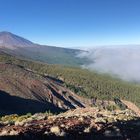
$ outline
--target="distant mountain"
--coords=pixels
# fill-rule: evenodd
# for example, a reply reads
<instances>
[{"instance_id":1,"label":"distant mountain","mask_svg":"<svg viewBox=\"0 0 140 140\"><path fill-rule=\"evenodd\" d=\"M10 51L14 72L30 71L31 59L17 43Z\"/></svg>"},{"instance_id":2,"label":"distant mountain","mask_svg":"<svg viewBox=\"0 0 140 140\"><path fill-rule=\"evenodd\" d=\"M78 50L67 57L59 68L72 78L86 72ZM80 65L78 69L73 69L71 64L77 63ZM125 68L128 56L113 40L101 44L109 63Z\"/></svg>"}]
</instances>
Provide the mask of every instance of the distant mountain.
<instances>
[{"instance_id":1,"label":"distant mountain","mask_svg":"<svg viewBox=\"0 0 140 140\"><path fill-rule=\"evenodd\" d=\"M16 35L9 32L3 31L5 32L0 32L0 47L3 47L11 49L16 49L16 47L28 47L36 45L30 41Z\"/></svg>"},{"instance_id":2,"label":"distant mountain","mask_svg":"<svg viewBox=\"0 0 140 140\"><path fill-rule=\"evenodd\" d=\"M55 64L60 64L74 66L78 66L83 64L88 60L82 58L78 58L77 55L78 54L82 51L81 50L75 49L70 49L59 47L50 46L46 45L39 45L32 42L28 40L14 34L9 32L7 32L3 31L5 32L0 32L0 49L12 55L34 60L48 63Z\"/></svg>"}]
</instances>

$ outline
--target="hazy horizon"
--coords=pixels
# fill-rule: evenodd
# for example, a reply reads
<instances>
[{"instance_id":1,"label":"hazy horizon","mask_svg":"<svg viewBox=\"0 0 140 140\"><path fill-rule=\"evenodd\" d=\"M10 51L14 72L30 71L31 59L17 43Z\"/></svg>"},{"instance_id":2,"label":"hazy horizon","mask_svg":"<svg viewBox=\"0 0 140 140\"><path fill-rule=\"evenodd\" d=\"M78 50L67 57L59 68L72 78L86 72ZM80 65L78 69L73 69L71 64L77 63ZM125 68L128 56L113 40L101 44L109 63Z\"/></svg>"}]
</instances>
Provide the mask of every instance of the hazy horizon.
<instances>
[{"instance_id":1,"label":"hazy horizon","mask_svg":"<svg viewBox=\"0 0 140 140\"><path fill-rule=\"evenodd\" d=\"M0 31L0 33L3 33L4 32L12 34L23 38L36 44L42 45L46 45L58 47L68 48L77 49L89 50L93 48L94 49L103 47L104 48L113 48L111 47L115 48L126 47L124 48L129 47L127 48L136 47L140 47L140 44L120 44L114 45L116 44L111 44L105 45L107 44L103 45L99 45L85 46L74 46L70 47L60 46L45 44L40 44L39 42L35 42L31 40L24 36L21 36L12 32L8 31Z\"/></svg>"}]
</instances>

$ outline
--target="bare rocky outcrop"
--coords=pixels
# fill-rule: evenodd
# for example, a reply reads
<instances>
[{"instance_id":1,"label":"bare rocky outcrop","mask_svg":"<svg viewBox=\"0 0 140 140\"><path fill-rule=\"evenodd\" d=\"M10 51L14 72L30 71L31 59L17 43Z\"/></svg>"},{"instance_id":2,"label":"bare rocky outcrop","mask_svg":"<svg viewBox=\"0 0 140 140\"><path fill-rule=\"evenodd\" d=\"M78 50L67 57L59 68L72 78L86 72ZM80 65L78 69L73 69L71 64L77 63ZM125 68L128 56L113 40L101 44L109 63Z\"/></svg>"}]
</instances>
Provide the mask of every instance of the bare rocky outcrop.
<instances>
[{"instance_id":1,"label":"bare rocky outcrop","mask_svg":"<svg viewBox=\"0 0 140 140\"><path fill-rule=\"evenodd\" d=\"M122 101L128 108L132 110L140 117L140 108L139 108L133 103L129 101L123 100Z\"/></svg>"},{"instance_id":2,"label":"bare rocky outcrop","mask_svg":"<svg viewBox=\"0 0 140 140\"><path fill-rule=\"evenodd\" d=\"M59 82L59 80L49 77L40 75L33 71L26 69L23 67L19 65L7 64L1 63L0 66L0 108L1 114L7 114L9 111L9 114L14 113L24 114L29 112L33 113L38 112L43 112L49 110L52 112L58 112L74 108L81 107L86 107L88 102L86 104L84 99L78 96L63 86L63 83Z\"/></svg>"}]
</instances>

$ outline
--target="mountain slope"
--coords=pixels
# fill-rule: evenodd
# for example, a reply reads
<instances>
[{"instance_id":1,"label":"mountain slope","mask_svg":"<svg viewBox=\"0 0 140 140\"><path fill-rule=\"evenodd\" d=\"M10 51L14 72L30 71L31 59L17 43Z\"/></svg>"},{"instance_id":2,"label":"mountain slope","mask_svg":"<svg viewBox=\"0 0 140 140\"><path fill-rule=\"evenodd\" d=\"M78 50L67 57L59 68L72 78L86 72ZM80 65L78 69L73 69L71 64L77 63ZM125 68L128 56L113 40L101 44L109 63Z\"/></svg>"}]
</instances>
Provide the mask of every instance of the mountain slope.
<instances>
[{"instance_id":1,"label":"mountain slope","mask_svg":"<svg viewBox=\"0 0 140 140\"><path fill-rule=\"evenodd\" d=\"M84 64L87 60L82 58L78 58L77 55L78 54L82 51L81 50L71 49L64 48L51 46L43 45L39 45L32 42L28 40L16 35L9 32L0 32L0 50L2 50L9 54L16 56L21 56L19 57L35 60L52 64L58 64L69 65L78 66Z\"/></svg>"},{"instance_id":2,"label":"mountain slope","mask_svg":"<svg viewBox=\"0 0 140 140\"><path fill-rule=\"evenodd\" d=\"M5 32L0 32L0 47L2 47L12 49L16 49L18 47L30 47L34 45L36 45L30 41L27 40L23 38L9 32L3 31Z\"/></svg>"},{"instance_id":3,"label":"mountain slope","mask_svg":"<svg viewBox=\"0 0 140 140\"><path fill-rule=\"evenodd\" d=\"M30 112L34 113L37 112L45 111L49 110L53 112L58 112L60 111L78 107L83 107L85 106L84 101L82 98L76 95L62 85L62 81L46 76L42 76L29 69L25 69L21 66L19 65L0 63L0 108L1 114L17 113L24 114Z\"/></svg>"},{"instance_id":4,"label":"mountain slope","mask_svg":"<svg viewBox=\"0 0 140 140\"><path fill-rule=\"evenodd\" d=\"M94 98L96 97L101 100L112 100L117 97L118 98L125 100L130 101L134 103L139 107L140 107L140 102L139 104L140 98L140 85L138 84L121 81L121 80L113 78L107 75L102 75L95 72L93 72L86 70L78 68L62 66L63 65L53 65L41 63L19 59L10 55L2 54L0 56L0 62L8 63L12 63L17 65L21 65L25 67L33 70L42 75L47 74L56 78L61 79L65 82L64 83L63 85L71 90L75 93L81 96L83 96L87 98Z\"/></svg>"}]
</instances>

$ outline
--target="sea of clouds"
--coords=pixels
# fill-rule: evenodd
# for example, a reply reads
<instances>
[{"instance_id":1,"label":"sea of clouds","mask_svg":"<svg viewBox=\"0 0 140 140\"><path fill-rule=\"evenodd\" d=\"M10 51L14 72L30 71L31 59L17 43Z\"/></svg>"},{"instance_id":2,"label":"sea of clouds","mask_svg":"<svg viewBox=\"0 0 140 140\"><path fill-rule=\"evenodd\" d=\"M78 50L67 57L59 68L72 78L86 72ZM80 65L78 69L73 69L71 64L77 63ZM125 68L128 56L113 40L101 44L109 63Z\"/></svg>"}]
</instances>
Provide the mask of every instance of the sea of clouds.
<instances>
[{"instance_id":1,"label":"sea of clouds","mask_svg":"<svg viewBox=\"0 0 140 140\"><path fill-rule=\"evenodd\" d=\"M140 46L132 45L128 46L117 46L103 47L99 47L93 48L79 54L78 53L78 57L85 58L87 58L91 62L82 66L83 68L87 68L91 70L95 70L101 73L108 73L112 75L117 76L122 79L127 81L140 82Z\"/></svg>"}]
</instances>

